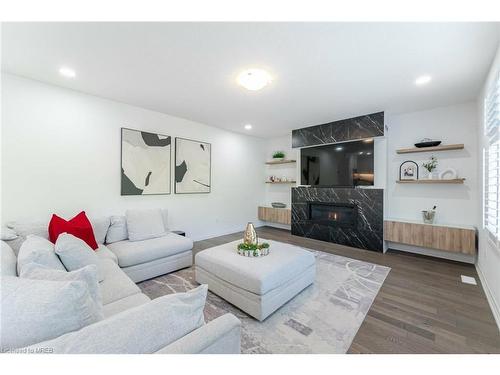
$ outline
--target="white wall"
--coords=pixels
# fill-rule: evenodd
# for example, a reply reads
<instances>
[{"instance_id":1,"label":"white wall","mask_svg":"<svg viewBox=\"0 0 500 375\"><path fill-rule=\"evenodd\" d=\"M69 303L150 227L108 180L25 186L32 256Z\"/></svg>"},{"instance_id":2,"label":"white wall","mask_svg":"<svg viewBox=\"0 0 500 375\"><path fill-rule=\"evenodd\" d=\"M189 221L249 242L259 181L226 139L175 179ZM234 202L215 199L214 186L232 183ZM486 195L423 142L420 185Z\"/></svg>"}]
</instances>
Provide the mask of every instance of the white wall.
<instances>
[{"instance_id":1,"label":"white wall","mask_svg":"<svg viewBox=\"0 0 500 375\"><path fill-rule=\"evenodd\" d=\"M463 225L478 225L478 215L477 210L479 186L476 173L478 162L477 133L477 108L475 102L461 104L412 113L398 115L386 116L385 122L389 129L386 135L388 147L387 178L387 200L385 218L421 220L421 211L437 205L436 223ZM419 165L421 178L427 175L426 170L420 165L429 159L432 154L438 159L437 173L449 167L455 168L458 172L459 176L467 179L464 184L417 185L397 184L396 181L399 177L399 167L402 162L408 160L413 160ZM424 137L441 140L445 144L465 143L464 150L447 151L434 153L396 154L396 149L410 147Z\"/></svg>"},{"instance_id":2,"label":"white wall","mask_svg":"<svg viewBox=\"0 0 500 375\"><path fill-rule=\"evenodd\" d=\"M53 212L69 217L84 209L90 215L122 214L127 208L166 207L169 211L171 229L183 229L195 240L241 230L248 221L257 221L257 206L264 201L264 141L254 137L237 134L179 118L41 83L8 74L2 74L2 221L21 220L48 220ZM204 141L212 143L212 192L208 194L149 196L120 196L120 127L126 127ZM175 159L172 151L172 168Z\"/></svg>"},{"instance_id":3,"label":"white wall","mask_svg":"<svg viewBox=\"0 0 500 375\"><path fill-rule=\"evenodd\" d=\"M479 232L479 256L476 266L491 307L498 325L500 328L500 250L490 244L485 231L482 226L482 205L483 199L482 192L484 191L483 176L483 160L481 156L478 161L479 168L477 170L476 179L479 181L478 186L478 190L482 194L476 208L477 215L480 219ZM477 102L479 125L477 131L478 147L482 156L485 144L483 128L484 114L483 108L485 93L488 88L500 72L500 45L496 56Z\"/></svg>"}]
</instances>

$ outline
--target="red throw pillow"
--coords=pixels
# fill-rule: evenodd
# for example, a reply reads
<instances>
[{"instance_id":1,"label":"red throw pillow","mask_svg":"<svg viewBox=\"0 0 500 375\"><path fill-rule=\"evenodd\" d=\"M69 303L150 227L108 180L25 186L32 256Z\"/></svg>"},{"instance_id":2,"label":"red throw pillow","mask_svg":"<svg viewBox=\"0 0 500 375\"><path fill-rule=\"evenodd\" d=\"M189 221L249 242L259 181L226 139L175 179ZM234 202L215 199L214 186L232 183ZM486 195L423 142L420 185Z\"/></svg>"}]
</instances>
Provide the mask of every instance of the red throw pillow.
<instances>
[{"instance_id":1,"label":"red throw pillow","mask_svg":"<svg viewBox=\"0 0 500 375\"><path fill-rule=\"evenodd\" d=\"M92 226L84 211L83 211L68 221L54 214L53 214L48 228L49 238L52 243L55 243L58 237L62 233L66 233L71 234L87 243L95 251L98 247L93 230Z\"/></svg>"}]
</instances>

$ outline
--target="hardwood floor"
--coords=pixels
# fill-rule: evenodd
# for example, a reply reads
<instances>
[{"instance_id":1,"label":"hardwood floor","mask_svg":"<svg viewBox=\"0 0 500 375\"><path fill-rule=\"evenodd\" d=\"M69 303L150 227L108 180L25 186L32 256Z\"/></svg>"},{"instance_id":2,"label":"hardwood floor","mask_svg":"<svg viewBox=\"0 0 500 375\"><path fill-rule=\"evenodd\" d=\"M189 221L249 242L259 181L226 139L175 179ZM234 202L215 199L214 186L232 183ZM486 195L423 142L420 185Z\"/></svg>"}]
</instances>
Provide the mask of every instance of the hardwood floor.
<instances>
[{"instance_id":1,"label":"hardwood floor","mask_svg":"<svg viewBox=\"0 0 500 375\"><path fill-rule=\"evenodd\" d=\"M262 227L257 229L259 236L266 239L280 241L391 267L390 272L352 343L348 353L500 353L500 335L474 266L472 265L393 251L389 251L385 254L346 247L339 245L293 236L287 231L269 227ZM242 232L200 241L195 243L194 252L242 238ZM477 286L461 283L460 275L472 276L479 282Z\"/></svg>"}]
</instances>

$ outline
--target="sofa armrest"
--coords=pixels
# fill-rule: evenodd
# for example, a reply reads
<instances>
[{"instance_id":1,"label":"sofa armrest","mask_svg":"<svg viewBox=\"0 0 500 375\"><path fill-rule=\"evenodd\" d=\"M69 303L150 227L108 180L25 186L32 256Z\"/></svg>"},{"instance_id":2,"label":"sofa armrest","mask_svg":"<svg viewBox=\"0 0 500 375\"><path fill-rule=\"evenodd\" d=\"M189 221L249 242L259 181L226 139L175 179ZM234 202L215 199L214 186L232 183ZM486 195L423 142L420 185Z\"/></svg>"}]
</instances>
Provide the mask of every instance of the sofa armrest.
<instances>
[{"instance_id":1,"label":"sofa armrest","mask_svg":"<svg viewBox=\"0 0 500 375\"><path fill-rule=\"evenodd\" d=\"M155 354L194 354L198 353L203 354L240 354L241 332L241 322L233 315L228 313L213 320L156 352Z\"/></svg>"}]
</instances>

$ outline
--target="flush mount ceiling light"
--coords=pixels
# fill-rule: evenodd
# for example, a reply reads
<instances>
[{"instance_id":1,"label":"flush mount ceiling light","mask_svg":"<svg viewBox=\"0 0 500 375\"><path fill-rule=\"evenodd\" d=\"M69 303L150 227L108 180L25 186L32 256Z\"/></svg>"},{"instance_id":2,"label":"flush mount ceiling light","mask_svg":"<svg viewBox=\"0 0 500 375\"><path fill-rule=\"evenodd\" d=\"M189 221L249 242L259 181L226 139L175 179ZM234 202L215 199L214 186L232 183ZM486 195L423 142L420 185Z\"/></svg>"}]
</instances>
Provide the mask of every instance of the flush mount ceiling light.
<instances>
[{"instance_id":1,"label":"flush mount ceiling light","mask_svg":"<svg viewBox=\"0 0 500 375\"><path fill-rule=\"evenodd\" d=\"M59 69L59 73L63 76L69 78L73 78L76 76L76 72L72 69L64 66Z\"/></svg>"},{"instance_id":2,"label":"flush mount ceiling light","mask_svg":"<svg viewBox=\"0 0 500 375\"><path fill-rule=\"evenodd\" d=\"M337 151L342 151L343 149L343 147L341 146L339 146L334 149Z\"/></svg>"},{"instance_id":3,"label":"flush mount ceiling light","mask_svg":"<svg viewBox=\"0 0 500 375\"><path fill-rule=\"evenodd\" d=\"M252 125L251 124L247 124L243 127L247 130L251 130L252 129Z\"/></svg>"},{"instance_id":4,"label":"flush mount ceiling light","mask_svg":"<svg viewBox=\"0 0 500 375\"><path fill-rule=\"evenodd\" d=\"M268 85L272 80L272 78L268 72L264 70L260 69L249 69L240 73L237 78L237 83L242 86L248 90L252 91L256 91L261 89Z\"/></svg>"},{"instance_id":5,"label":"flush mount ceiling light","mask_svg":"<svg viewBox=\"0 0 500 375\"><path fill-rule=\"evenodd\" d=\"M418 86L421 86L429 83L432 79L432 77L428 75L423 75L419 77L415 80L415 84Z\"/></svg>"}]
</instances>

